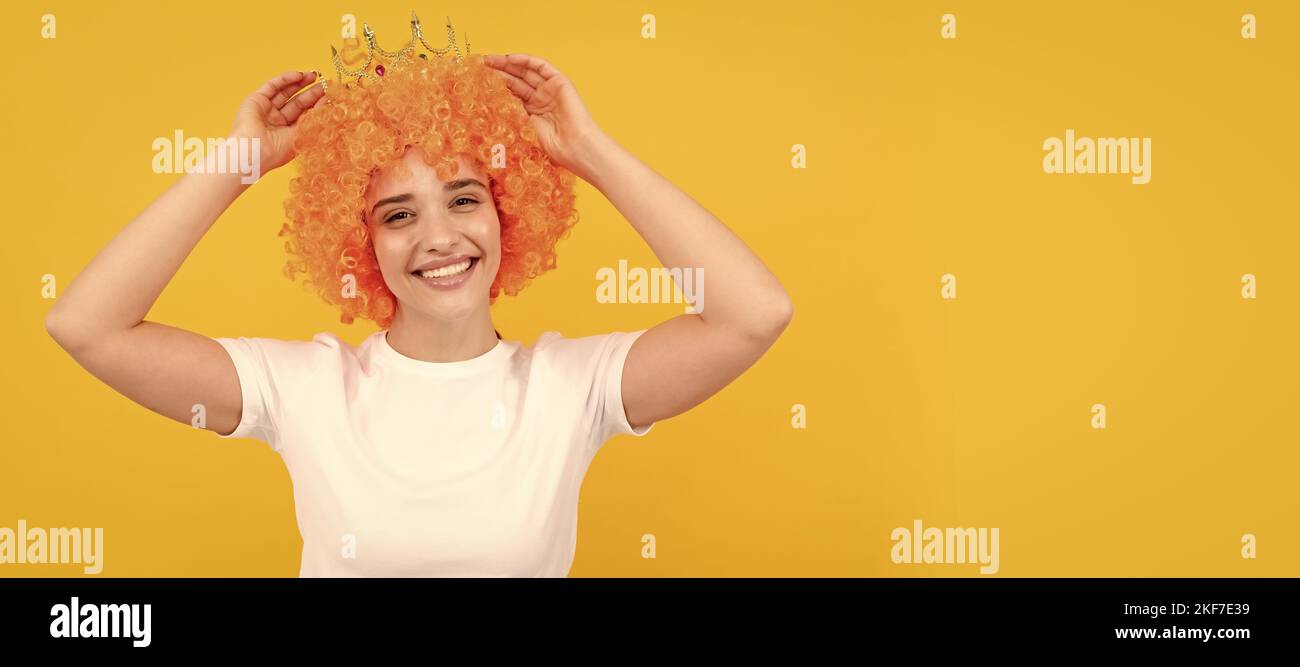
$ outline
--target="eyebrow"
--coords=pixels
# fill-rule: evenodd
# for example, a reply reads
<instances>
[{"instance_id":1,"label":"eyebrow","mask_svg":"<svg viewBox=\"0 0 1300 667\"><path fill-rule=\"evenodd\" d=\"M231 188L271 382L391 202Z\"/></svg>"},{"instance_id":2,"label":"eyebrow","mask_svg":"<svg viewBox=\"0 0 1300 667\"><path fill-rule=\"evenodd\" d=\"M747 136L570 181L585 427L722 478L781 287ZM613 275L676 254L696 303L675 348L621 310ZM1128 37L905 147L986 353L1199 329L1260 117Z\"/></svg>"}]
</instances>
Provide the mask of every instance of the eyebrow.
<instances>
[{"instance_id":1,"label":"eyebrow","mask_svg":"<svg viewBox=\"0 0 1300 667\"><path fill-rule=\"evenodd\" d=\"M464 178L450 181L444 182L443 187L443 191L449 193L470 186L476 185L488 192L488 187L480 181L474 178ZM372 215L382 206L390 204L407 202L414 198L411 193L403 193L392 196L377 201L370 211Z\"/></svg>"},{"instance_id":2,"label":"eyebrow","mask_svg":"<svg viewBox=\"0 0 1300 667\"><path fill-rule=\"evenodd\" d=\"M489 189L481 182L474 178L466 178L444 182L444 192L451 192L472 185L477 185L485 190Z\"/></svg>"},{"instance_id":3,"label":"eyebrow","mask_svg":"<svg viewBox=\"0 0 1300 667\"><path fill-rule=\"evenodd\" d=\"M397 195L388 197L380 200L371 208L371 216L381 207L389 204L402 203L410 200L414 197L409 192Z\"/></svg>"}]
</instances>

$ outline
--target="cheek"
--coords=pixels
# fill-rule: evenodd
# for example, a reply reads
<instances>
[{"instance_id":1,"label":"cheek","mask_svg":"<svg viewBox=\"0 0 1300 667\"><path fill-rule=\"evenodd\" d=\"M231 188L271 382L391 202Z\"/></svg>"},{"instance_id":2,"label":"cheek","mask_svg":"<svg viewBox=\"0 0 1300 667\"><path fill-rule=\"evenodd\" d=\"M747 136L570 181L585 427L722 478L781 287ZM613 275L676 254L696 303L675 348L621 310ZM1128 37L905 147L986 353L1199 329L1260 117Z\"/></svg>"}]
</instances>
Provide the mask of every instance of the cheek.
<instances>
[{"instance_id":1,"label":"cheek","mask_svg":"<svg viewBox=\"0 0 1300 667\"><path fill-rule=\"evenodd\" d=\"M386 273L396 270L400 272L405 265L406 259L400 246L400 241L391 234L386 234L381 231L378 235L372 234L372 241L376 257L381 269Z\"/></svg>"},{"instance_id":2,"label":"cheek","mask_svg":"<svg viewBox=\"0 0 1300 667\"><path fill-rule=\"evenodd\" d=\"M487 214L480 220L476 226L477 241L481 248L485 250L490 250L495 254L499 254L500 244L500 235L501 229L499 219L494 211Z\"/></svg>"}]
</instances>

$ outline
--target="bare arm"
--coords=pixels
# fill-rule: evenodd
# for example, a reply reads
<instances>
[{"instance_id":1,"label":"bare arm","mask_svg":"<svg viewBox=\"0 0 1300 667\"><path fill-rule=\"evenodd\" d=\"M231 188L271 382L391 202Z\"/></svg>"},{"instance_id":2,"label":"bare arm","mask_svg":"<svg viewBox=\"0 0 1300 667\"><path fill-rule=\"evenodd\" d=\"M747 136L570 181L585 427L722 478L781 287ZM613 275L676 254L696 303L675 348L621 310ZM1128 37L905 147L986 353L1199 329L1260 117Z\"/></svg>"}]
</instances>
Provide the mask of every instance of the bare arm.
<instances>
[{"instance_id":1,"label":"bare arm","mask_svg":"<svg viewBox=\"0 0 1300 667\"><path fill-rule=\"evenodd\" d=\"M708 398L742 374L773 344L792 318L793 305L785 289L754 253L721 222L698 203L604 134L591 118L571 82L549 62L526 54L487 55L486 64L500 70L511 91L522 99L541 142L551 158L596 187L635 228L665 267L703 270L704 306L702 312L674 317L648 330L633 344L624 363L621 391L629 424L637 427L682 413Z\"/></svg>"},{"instance_id":2,"label":"bare arm","mask_svg":"<svg viewBox=\"0 0 1300 667\"><path fill-rule=\"evenodd\" d=\"M746 244L700 204L604 134L600 132L592 137L587 157L590 180L640 234L664 266L702 271L702 310L697 314L678 315L647 330L632 346L625 361L621 392L628 421L634 428L680 414L723 389L757 361L776 340L792 318L793 305L783 286Z\"/></svg>"},{"instance_id":3,"label":"bare arm","mask_svg":"<svg viewBox=\"0 0 1300 667\"><path fill-rule=\"evenodd\" d=\"M183 176L112 239L66 289L46 316L46 330L81 366L119 392L145 407L183 423L190 423L193 404L202 404L207 412L207 427L225 435L233 431L241 419L242 399L236 368L223 348L211 338L144 319L167 284L212 224L247 187L238 173L196 173ZM279 167L292 158L292 145L297 118L323 97L318 85L290 99L294 92L313 80L316 75L289 71L272 80L242 102L231 138L258 139L263 172Z\"/></svg>"}]
</instances>

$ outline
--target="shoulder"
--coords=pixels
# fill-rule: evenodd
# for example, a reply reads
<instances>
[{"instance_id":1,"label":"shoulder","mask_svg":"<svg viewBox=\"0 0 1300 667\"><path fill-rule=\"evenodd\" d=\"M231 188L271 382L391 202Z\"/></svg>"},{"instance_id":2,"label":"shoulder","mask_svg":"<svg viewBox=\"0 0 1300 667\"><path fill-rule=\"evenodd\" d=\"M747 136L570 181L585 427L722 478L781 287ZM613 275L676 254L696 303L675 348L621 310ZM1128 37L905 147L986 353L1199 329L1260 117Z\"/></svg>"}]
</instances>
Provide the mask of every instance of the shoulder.
<instances>
[{"instance_id":1,"label":"shoulder","mask_svg":"<svg viewBox=\"0 0 1300 667\"><path fill-rule=\"evenodd\" d=\"M618 331L578 337L567 337L556 331L548 331L541 334L531 346L535 353L540 354L560 355L571 354L588 354L608 347L630 342L635 340L644 330L628 332Z\"/></svg>"},{"instance_id":2,"label":"shoulder","mask_svg":"<svg viewBox=\"0 0 1300 667\"><path fill-rule=\"evenodd\" d=\"M308 355L317 354L327 354L331 352L355 352L353 347L331 332L316 333L310 340L285 339L265 337L254 337L244 336L224 338L214 338L224 345L230 342L237 342L242 347L263 349L290 354Z\"/></svg>"},{"instance_id":3,"label":"shoulder","mask_svg":"<svg viewBox=\"0 0 1300 667\"><path fill-rule=\"evenodd\" d=\"M310 340L283 339L264 337L249 337L215 338L230 354L237 364L260 368L278 375L309 375L322 366L336 365L350 357L355 358L357 350L330 331L315 334Z\"/></svg>"},{"instance_id":4,"label":"shoulder","mask_svg":"<svg viewBox=\"0 0 1300 667\"><path fill-rule=\"evenodd\" d=\"M557 332L543 333L534 344L534 361L546 371L545 379L557 395L571 395L577 398L585 416L580 420L591 424L594 442L598 446L617 433L644 435L649 432L649 425L634 429L628 422L622 398L622 380L625 361L633 343L647 330L643 329L627 332L620 331L568 339Z\"/></svg>"},{"instance_id":5,"label":"shoulder","mask_svg":"<svg viewBox=\"0 0 1300 667\"><path fill-rule=\"evenodd\" d=\"M598 369L615 362L621 367L622 361L631 345L645 330L628 332L614 332L578 337L567 337L556 331L549 331L541 334L531 347L534 359L543 363L548 367L579 372Z\"/></svg>"}]
</instances>

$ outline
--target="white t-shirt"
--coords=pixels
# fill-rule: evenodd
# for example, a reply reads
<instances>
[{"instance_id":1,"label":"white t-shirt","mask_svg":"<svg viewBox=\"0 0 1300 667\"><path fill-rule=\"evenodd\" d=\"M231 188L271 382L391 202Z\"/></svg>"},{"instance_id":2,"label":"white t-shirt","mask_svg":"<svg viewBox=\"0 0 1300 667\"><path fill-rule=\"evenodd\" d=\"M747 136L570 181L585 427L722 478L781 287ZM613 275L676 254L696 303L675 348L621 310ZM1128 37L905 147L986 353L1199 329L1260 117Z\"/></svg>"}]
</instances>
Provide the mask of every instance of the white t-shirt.
<instances>
[{"instance_id":1,"label":"white t-shirt","mask_svg":"<svg viewBox=\"0 0 1300 667\"><path fill-rule=\"evenodd\" d=\"M373 334L355 349L330 333L318 333L310 342L260 338L214 338L228 351L238 372L243 402L241 422L226 438L247 437L263 440L281 454L292 479L298 524L303 540L301 577L567 577L575 553L579 489L591 459L604 442L618 433L645 435L652 425L633 429L627 421L621 397L622 370L628 350L643 330L568 339L555 332L543 333L531 347L504 340L481 356L459 362L433 363L402 356L388 344L384 330Z\"/></svg>"}]
</instances>

